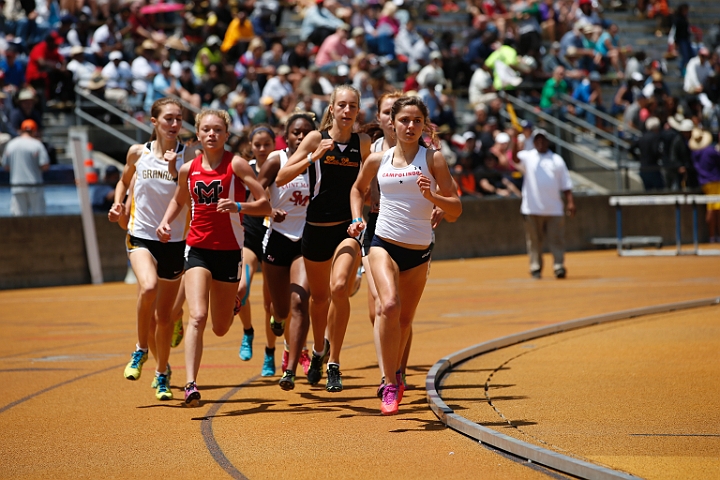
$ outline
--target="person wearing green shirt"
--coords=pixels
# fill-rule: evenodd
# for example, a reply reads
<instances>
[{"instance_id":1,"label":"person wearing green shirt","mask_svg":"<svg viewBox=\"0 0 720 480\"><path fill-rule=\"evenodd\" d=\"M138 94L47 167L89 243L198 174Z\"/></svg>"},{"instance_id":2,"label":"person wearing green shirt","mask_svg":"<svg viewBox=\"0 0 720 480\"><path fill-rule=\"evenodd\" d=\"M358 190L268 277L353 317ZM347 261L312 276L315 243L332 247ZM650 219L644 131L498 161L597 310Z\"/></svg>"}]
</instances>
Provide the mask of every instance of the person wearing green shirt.
<instances>
[{"instance_id":1,"label":"person wearing green shirt","mask_svg":"<svg viewBox=\"0 0 720 480\"><path fill-rule=\"evenodd\" d=\"M221 63L224 58L220 49L221 41L219 37L215 35L211 35L207 40L204 46L197 53L193 67L193 72L196 78L200 79L204 77L207 71L208 66L214 63Z\"/></svg>"},{"instance_id":2,"label":"person wearing green shirt","mask_svg":"<svg viewBox=\"0 0 720 480\"><path fill-rule=\"evenodd\" d=\"M540 107L544 112L556 116L558 113L562 118L566 112L572 110L573 106L569 105L565 106L561 101L561 95L568 93L568 85L565 79L565 68L561 66L557 66L553 72L552 77L546 81L541 93Z\"/></svg>"},{"instance_id":3,"label":"person wearing green shirt","mask_svg":"<svg viewBox=\"0 0 720 480\"><path fill-rule=\"evenodd\" d=\"M493 73L493 86L497 91L514 89L519 81L513 86L512 78L508 78L508 67L515 67L518 63L518 54L514 47L507 42L487 57L484 65ZM505 65L500 68L497 64L498 61Z\"/></svg>"}]
</instances>

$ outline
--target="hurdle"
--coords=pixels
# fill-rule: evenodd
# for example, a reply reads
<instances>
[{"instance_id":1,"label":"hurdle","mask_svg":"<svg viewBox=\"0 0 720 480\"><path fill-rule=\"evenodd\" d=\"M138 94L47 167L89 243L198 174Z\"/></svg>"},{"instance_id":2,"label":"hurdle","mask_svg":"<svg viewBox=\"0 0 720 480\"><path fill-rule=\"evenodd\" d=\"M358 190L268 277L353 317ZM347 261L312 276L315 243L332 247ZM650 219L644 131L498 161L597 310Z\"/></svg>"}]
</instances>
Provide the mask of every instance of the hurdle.
<instances>
[{"instance_id":1,"label":"hurdle","mask_svg":"<svg viewBox=\"0 0 720 480\"><path fill-rule=\"evenodd\" d=\"M687 195L685 203L692 206L693 234L694 255L711 256L720 255L720 250L716 249L699 249L698 228L698 213L697 208L699 204L720 203L720 195Z\"/></svg>"},{"instance_id":2,"label":"hurdle","mask_svg":"<svg viewBox=\"0 0 720 480\"><path fill-rule=\"evenodd\" d=\"M611 196L608 203L616 208L616 223L617 245L617 252L619 256L675 256L681 254L681 229L680 206L685 204L685 195L652 195L648 196ZM657 250L641 249L629 250L623 249L622 210L622 206L639 206L642 205L675 205L675 230L676 250Z\"/></svg>"},{"instance_id":3,"label":"hurdle","mask_svg":"<svg viewBox=\"0 0 720 480\"><path fill-rule=\"evenodd\" d=\"M608 203L616 208L616 219L617 251L619 256L667 256L690 255L720 255L720 250L710 249L700 250L698 234L699 227L697 207L701 204L720 202L720 195L650 195L646 196L611 196ZM623 248L624 242L622 223L622 206L639 206L663 205L675 205L675 240L676 248L672 250L652 250L644 249L628 250ZM683 250L681 240L681 205L691 205L693 209L693 250Z\"/></svg>"}]
</instances>

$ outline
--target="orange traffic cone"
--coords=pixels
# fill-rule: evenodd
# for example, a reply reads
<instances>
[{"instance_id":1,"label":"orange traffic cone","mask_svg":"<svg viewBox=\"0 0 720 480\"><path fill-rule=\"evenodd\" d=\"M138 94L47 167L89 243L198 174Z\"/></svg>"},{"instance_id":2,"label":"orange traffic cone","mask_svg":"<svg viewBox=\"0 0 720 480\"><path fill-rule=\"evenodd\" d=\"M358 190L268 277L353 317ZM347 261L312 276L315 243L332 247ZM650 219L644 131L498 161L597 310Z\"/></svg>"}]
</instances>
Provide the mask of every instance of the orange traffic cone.
<instances>
[{"instance_id":1,"label":"orange traffic cone","mask_svg":"<svg viewBox=\"0 0 720 480\"><path fill-rule=\"evenodd\" d=\"M85 159L84 163L85 169L86 180L88 184L94 184L98 182L98 174L97 169L94 168L94 164L92 159L92 155L93 147L92 143L88 142L87 149L89 154L89 158Z\"/></svg>"}]
</instances>

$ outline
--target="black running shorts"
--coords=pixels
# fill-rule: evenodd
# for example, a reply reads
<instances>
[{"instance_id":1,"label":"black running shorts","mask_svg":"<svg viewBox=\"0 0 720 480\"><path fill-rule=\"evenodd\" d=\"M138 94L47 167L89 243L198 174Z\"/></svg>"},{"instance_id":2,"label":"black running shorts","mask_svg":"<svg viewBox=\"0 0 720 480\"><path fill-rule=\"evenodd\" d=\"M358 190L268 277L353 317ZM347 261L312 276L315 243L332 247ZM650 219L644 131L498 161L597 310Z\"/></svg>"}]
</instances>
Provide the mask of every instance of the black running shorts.
<instances>
[{"instance_id":1,"label":"black running shorts","mask_svg":"<svg viewBox=\"0 0 720 480\"><path fill-rule=\"evenodd\" d=\"M184 262L183 253L185 249L185 241L164 243L157 240L151 240L139 238L128 234L126 237L126 247L128 254L141 249L148 250L155 261L157 265L157 274L160 279L171 280L177 279L182 275L184 268Z\"/></svg>"},{"instance_id":2,"label":"black running shorts","mask_svg":"<svg viewBox=\"0 0 720 480\"><path fill-rule=\"evenodd\" d=\"M301 256L301 240L293 241L284 235L270 229L266 235L266 239L264 243L264 252L262 261L269 264L277 266L289 267L295 259Z\"/></svg>"},{"instance_id":3,"label":"black running shorts","mask_svg":"<svg viewBox=\"0 0 720 480\"><path fill-rule=\"evenodd\" d=\"M303 231L301 251L304 258L315 262L323 262L332 259L336 249L342 241L348 238L353 238L348 235L347 230L350 224L349 220L340 224L331 226L319 226L306 223Z\"/></svg>"},{"instance_id":4,"label":"black running shorts","mask_svg":"<svg viewBox=\"0 0 720 480\"><path fill-rule=\"evenodd\" d=\"M386 241L375 235L372 240L371 247L377 247L385 249L398 266L400 272L405 271L421 265L429 261L431 257L432 245L425 249L419 250L410 249L402 247Z\"/></svg>"},{"instance_id":5,"label":"black running shorts","mask_svg":"<svg viewBox=\"0 0 720 480\"><path fill-rule=\"evenodd\" d=\"M231 283L239 282L241 278L242 266L242 250L213 250L187 246L185 253L185 270L197 267L204 268L210 272L213 280Z\"/></svg>"}]
</instances>

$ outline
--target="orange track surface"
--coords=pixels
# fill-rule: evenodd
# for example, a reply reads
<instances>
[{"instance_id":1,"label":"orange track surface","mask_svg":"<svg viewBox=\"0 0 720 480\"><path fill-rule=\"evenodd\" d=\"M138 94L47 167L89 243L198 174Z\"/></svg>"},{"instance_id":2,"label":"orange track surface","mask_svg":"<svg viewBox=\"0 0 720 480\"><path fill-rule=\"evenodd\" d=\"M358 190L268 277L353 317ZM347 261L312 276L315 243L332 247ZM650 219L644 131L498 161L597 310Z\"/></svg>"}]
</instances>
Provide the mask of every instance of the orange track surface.
<instances>
[{"instance_id":1,"label":"orange track surface","mask_svg":"<svg viewBox=\"0 0 720 480\"><path fill-rule=\"evenodd\" d=\"M328 395L322 386L311 387L299 376L295 391L283 392L277 385L278 376L268 379L259 377L264 339L261 325L260 276L256 277L251 294L256 332L254 358L242 363L236 354L243 333L238 320L226 337L216 338L208 328L205 335L206 347L198 382L205 404L197 409L182 408L179 401L157 402L150 384L154 361L148 360L141 380L129 383L121 374L135 343L135 287L119 284L10 291L0 292L0 380L6 388L0 405L1 451L0 478L101 477L137 478L152 475L190 475L208 478L372 478L540 478L548 473L504 457L442 426L426 405L423 387L426 370L440 357L470 345L501 336L580 317L657 304L717 296L720 291L720 258L704 257L618 258L612 251L569 254L568 280L530 280L525 256L433 263L428 285L416 317L409 383L416 387L406 393L398 417L381 417L375 391L379 378L367 313L365 285L352 300L352 315L342 356L344 392ZM179 400L184 380L183 343L171 353L174 393ZM482 375L462 387L474 389L487 378Z\"/></svg>"}]
</instances>

